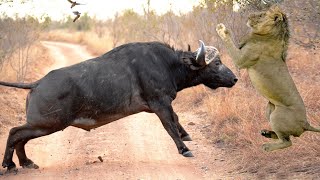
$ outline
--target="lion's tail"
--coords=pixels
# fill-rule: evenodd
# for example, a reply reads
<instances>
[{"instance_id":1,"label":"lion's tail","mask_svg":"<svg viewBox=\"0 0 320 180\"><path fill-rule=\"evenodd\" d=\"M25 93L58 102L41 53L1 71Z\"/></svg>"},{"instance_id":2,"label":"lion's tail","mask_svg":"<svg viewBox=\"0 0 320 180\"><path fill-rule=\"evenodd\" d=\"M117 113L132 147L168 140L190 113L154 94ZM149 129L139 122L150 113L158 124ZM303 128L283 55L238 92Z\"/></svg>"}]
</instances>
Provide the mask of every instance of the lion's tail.
<instances>
[{"instance_id":1,"label":"lion's tail","mask_svg":"<svg viewBox=\"0 0 320 180\"><path fill-rule=\"evenodd\" d=\"M316 128L310 125L309 125L304 129L307 131L320 132L320 128Z\"/></svg>"}]
</instances>

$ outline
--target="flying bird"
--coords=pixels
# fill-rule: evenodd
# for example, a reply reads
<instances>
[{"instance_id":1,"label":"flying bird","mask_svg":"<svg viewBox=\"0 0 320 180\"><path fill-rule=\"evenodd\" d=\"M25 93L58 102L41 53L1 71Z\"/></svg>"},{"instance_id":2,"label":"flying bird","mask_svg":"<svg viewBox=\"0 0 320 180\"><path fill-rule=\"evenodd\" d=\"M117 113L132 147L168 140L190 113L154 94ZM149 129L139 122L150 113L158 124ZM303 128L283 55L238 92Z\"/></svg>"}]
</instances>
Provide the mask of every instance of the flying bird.
<instances>
[{"instance_id":1,"label":"flying bird","mask_svg":"<svg viewBox=\"0 0 320 180\"><path fill-rule=\"evenodd\" d=\"M78 3L75 1L69 0L67 1L71 3L71 8L72 8L77 5L83 5L85 4Z\"/></svg>"},{"instance_id":2,"label":"flying bird","mask_svg":"<svg viewBox=\"0 0 320 180\"><path fill-rule=\"evenodd\" d=\"M81 13L77 11L72 12L76 15L76 16L73 21L74 22L80 17Z\"/></svg>"}]
</instances>

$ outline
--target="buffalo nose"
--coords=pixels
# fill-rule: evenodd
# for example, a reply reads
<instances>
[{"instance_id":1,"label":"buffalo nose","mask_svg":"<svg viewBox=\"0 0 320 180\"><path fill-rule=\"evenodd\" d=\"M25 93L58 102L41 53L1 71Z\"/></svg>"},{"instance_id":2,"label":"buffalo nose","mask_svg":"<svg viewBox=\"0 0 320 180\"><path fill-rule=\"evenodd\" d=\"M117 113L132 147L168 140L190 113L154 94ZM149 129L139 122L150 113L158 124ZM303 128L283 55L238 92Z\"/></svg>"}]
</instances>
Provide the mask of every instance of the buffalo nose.
<instances>
[{"instance_id":1,"label":"buffalo nose","mask_svg":"<svg viewBox=\"0 0 320 180\"><path fill-rule=\"evenodd\" d=\"M236 77L234 80L235 84L238 80Z\"/></svg>"}]
</instances>

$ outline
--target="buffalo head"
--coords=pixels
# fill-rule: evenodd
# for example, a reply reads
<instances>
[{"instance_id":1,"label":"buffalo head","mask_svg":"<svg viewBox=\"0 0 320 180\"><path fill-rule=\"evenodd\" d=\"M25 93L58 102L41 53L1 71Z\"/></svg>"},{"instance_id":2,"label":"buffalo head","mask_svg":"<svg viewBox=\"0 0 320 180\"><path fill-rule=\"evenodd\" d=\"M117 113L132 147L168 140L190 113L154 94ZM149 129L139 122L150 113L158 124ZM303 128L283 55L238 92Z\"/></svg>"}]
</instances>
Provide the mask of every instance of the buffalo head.
<instances>
[{"instance_id":1,"label":"buffalo head","mask_svg":"<svg viewBox=\"0 0 320 180\"><path fill-rule=\"evenodd\" d=\"M190 68L197 73L198 80L203 84L208 87L215 89L219 87L232 87L238 80L232 71L226 66L222 63L220 57L219 52L216 47L210 46L206 46L200 39L200 47L194 52L192 57L184 58L184 62L189 65ZM188 51L191 51L190 47L188 47Z\"/></svg>"}]
</instances>

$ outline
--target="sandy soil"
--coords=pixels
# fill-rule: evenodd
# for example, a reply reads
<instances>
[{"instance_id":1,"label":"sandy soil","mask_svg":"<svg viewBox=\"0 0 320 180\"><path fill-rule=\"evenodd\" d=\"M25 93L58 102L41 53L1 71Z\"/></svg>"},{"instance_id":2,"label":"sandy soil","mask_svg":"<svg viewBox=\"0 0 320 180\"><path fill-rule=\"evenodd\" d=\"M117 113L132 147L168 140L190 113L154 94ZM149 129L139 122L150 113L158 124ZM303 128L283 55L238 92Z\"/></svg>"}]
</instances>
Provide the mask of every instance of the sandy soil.
<instances>
[{"instance_id":1,"label":"sandy soil","mask_svg":"<svg viewBox=\"0 0 320 180\"><path fill-rule=\"evenodd\" d=\"M205 173L209 170L201 166L197 157L190 158L186 158L178 154L176 147L156 116L154 114L140 113L135 115L124 118L120 120L88 132L73 127L69 127L63 131L47 136L30 141L26 146L26 150L28 157L41 167L37 170L32 170L19 168L18 174L3 174L0 178L9 179L116 179L203 179L211 175ZM43 70L44 75L51 70L77 63L92 57L84 47L65 43L49 42L41 42L49 51L55 62L52 66ZM0 138L0 153L4 153L7 131ZM192 149L197 149L198 143L191 142L186 144ZM18 164L16 156L14 156L14 161ZM98 159L99 155L103 162Z\"/></svg>"}]
</instances>

